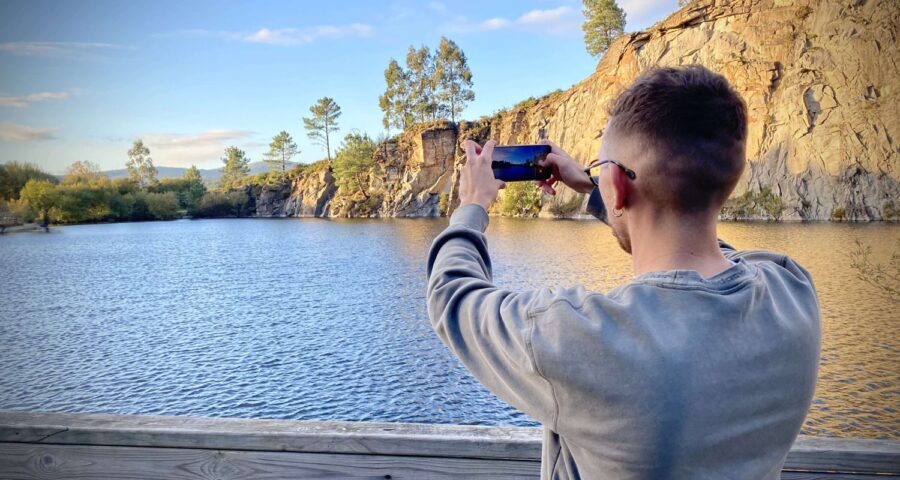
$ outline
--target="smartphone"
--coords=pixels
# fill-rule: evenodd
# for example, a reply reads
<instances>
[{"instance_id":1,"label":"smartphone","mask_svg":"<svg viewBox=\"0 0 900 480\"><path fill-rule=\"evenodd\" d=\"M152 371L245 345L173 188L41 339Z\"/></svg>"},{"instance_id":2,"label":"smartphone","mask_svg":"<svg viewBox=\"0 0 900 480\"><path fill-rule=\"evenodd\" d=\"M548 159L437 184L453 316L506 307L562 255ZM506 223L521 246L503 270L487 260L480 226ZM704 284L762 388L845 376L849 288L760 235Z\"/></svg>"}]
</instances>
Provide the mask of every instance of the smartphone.
<instances>
[{"instance_id":1,"label":"smartphone","mask_svg":"<svg viewBox=\"0 0 900 480\"><path fill-rule=\"evenodd\" d=\"M551 147L547 145L518 145L514 146L495 146L492 155L492 168L495 178L507 182L539 180L545 180L551 176L551 169L540 166L538 162L544 159L551 151Z\"/></svg>"}]
</instances>

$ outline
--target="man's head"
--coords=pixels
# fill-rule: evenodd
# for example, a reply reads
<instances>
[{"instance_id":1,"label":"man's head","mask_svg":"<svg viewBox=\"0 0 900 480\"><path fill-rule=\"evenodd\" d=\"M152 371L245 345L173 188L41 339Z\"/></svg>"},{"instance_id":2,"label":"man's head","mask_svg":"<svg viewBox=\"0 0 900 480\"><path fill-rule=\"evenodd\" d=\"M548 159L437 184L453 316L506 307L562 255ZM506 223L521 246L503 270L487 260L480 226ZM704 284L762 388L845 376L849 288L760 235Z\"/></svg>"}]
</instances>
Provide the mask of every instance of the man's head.
<instances>
[{"instance_id":1,"label":"man's head","mask_svg":"<svg viewBox=\"0 0 900 480\"><path fill-rule=\"evenodd\" d=\"M747 128L745 104L723 77L701 66L695 65L681 68L657 68L642 75L611 103L609 123L604 133L599 160L614 159L637 172L635 180L628 179L620 168L612 164L603 165L600 177L600 190L610 215L613 232L623 249L631 254L631 243L627 215L646 215L660 219L675 219L689 223L714 221L723 204L734 188L744 169Z\"/></svg>"}]
</instances>

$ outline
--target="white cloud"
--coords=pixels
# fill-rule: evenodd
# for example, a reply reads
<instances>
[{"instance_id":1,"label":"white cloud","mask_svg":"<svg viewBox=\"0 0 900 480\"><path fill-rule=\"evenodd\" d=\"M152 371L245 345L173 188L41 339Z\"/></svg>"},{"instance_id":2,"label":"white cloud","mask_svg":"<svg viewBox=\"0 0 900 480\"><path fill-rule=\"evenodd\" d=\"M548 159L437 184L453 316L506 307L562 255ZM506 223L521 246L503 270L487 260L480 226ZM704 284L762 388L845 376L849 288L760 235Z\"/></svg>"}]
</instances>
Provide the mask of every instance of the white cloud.
<instances>
[{"instance_id":1,"label":"white cloud","mask_svg":"<svg viewBox=\"0 0 900 480\"><path fill-rule=\"evenodd\" d=\"M553 24L565 19L573 13L573 9L567 6L562 6L557 8L548 10L533 10L526 13L519 17L518 22L525 24L544 24L548 23Z\"/></svg>"},{"instance_id":2,"label":"white cloud","mask_svg":"<svg viewBox=\"0 0 900 480\"><path fill-rule=\"evenodd\" d=\"M366 37L372 34L372 26L360 23L355 23L345 26L335 26L325 25L302 29L289 28L283 29L275 29L263 28L249 34L236 34L236 38L246 42L283 46L299 46L309 44L321 39L330 39L346 37Z\"/></svg>"},{"instance_id":3,"label":"white cloud","mask_svg":"<svg viewBox=\"0 0 900 480\"><path fill-rule=\"evenodd\" d=\"M124 46L105 43L73 42L8 42L0 44L0 52L18 56L64 58L89 60L102 58L101 52L118 49L129 48Z\"/></svg>"},{"instance_id":4,"label":"white cloud","mask_svg":"<svg viewBox=\"0 0 900 480\"><path fill-rule=\"evenodd\" d=\"M29 104L48 100L63 100L68 98L71 96L71 92L42 92L23 96L19 96L15 97L11 96L0 96L0 106L23 108L28 106Z\"/></svg>"},{"instance_id":5,"label":"white cloud","mask_svg":"<svg viewBox=\"0 0 900 480\"><path fill-rule=\"evenodd\" d=\"M486 20L482 22L478 25L477 29L482 31L497 30L509 27L512 23L508 20L500 17Z\"/></svg>"},{"instance_id":6,"label":"white cloud","mask_svg":"<svg viewBox=\"0 0 900 480\"><path fill-rule=\"evenodd\" d=\"M0 140L14 142L20 142L46 140L54 138L53 133L55 129L40 129L10 122L0 122Z\"/></svg>"},{"instance_id":7,"label":"white cloud","mask_svg":"<svg viewBox=\"0 0 900 480\"><path fill-rule=\"evenodd\" d=\"M565 5L551 9L538 9L529 11L513 20L501 17L497 17L479 22L471 22L464 17L458 17L453 24L445 26L445 30L462 33L469 32L489 31L515 28L553 34L565 34L573 31L580 32L579 26L581 19L580 13L571 7Z\"/></svg>"},{"instance_id":8,"label":"white cloud","mask_svg":"<svg viewBox=\"0 0 900 480\"><path fill-rule=\"evenodd\" d=\"M443 13L447 11L447 7L443 2L437 1L432 1L428 3L428 7L432 10L438 13Z\"/></svg>"},{"instance_id":9,"label":"white cloud","mask_svg":"<svg viewBox=\"0 0 900 480\"><path fill-rule=\"evenodd\" d=\"M359 23L355 23L343 26L323 25L306 28L285 28L281 29L261 28L255 31L229 31L194 29L182 30L178 32L156 35L163 37L175 37L179 36L196 37L209 37L235 41L282 46L289 47L306 45L324 39L333 39L347 37L369 37L373 32L373 28L367 24Z\"/></svg>"},{"instance_id":10,"label":"white cloud","mask_svg":"<svg viewBox=\"0 0 900 480\"><path fill-rule=\"evenodd\" d=\"M155 133L147 134L141 137L151 151L151 155L157 165L174 166L206 165L210 166L218 161L222 157L226 147L232 145L246 148L249 138L253 135L252 131L232 129L211 129L197 134Z\"/></svg>"}]
</instances>

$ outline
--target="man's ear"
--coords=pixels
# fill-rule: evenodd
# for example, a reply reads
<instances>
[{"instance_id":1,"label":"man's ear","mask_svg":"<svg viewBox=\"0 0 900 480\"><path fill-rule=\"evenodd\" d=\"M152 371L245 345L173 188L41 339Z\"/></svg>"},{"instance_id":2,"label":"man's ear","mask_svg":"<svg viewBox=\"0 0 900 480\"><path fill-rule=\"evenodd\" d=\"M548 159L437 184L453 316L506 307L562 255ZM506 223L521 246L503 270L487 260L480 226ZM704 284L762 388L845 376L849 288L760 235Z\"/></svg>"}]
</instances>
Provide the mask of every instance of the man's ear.
<instances>
[{"instance_id":1,"label":"man's ear","mask_svg":"<svg viewBox=\"0 0 900 480\"><path fill-rule=\"evenodd\" d=\"M629 180L623 169L613 164L608 165L611 171L611 177L614 196L614 209L621 210L628 204L629 184Z\"/></svg>"}]
</instances>

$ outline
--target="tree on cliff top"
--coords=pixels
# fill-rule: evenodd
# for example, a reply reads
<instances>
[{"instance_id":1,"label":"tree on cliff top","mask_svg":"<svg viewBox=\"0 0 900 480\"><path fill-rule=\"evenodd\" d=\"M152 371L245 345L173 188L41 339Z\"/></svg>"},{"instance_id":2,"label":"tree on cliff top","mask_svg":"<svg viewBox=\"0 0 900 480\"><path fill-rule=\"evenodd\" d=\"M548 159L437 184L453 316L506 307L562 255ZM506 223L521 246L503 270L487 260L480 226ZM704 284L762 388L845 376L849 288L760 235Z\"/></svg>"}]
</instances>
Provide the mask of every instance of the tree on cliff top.
<instances>
[{"instance_id":1,"label":"tree on cliff top","mask_svg":"<svg viewBox=\"0 0 900 480\"><path fill-rule=\"evenodd\" d=\"M360 192L368 200L368 184L367 180L368 172L374 164L374 155L376 148L376 144L368 135L357 132L352 132L346 135L333 163L333 169L336 182L338 186L351 192Z\"/></svg>"},{"instance_id":2,"label":"tree on cliff top","mask_svg":"<svg viewBox=\"0 0 900 480\"><path fill-rule=\"evenodd\" d=\"M436 98L435 66L434 59L428 47L423 45L420 49L416 50L413 46L409 47L406 60L407 65L406 78L408 82L409 104L413 113L419 122L436 119L439 108Z\"/></svg>"},{"instance_id":3,"label":"tree on cliff top","mask_svg":"<svg viewBox=\"0 0 900 480\"><path fill-rule=\"evenodd\" d=\"M310 111L313 115L311 118L303 117L304 128L307 130L308 137L312 139L316 143L326 148L327 156L328 160L331 161L330 148L330 134L338 131L338 126L337 121L341 114L341 110L334 100L328 97L318 99L317 103L310 107Z\"/></svg>"},{"instance_id":4,"label":"tree on cliff top","mask_svg":"<svg viewBox=\"0 0 900 480\"><path fill-rule=\"evenodd\" d=\"M451 120L454 124L457 117L465 107L467 103L474 100L475 96L471 88L473 84L472 79L472 74L467 64L467 60L465 55L455 42L442 36L435 59L435 82L437 86L437 98L440 105L447 105Z\"/></svg>"},{"instance_id":5,"label":"tree on cliff top","mask_svg":"<svg viewBox=\"0 0 900 480\"><path fill-rule=\"evenodd\" d=\"M386 90L379 98L379 105L384 114L383 125L388 131L392 127L404 130L410 126L413 122L412 112L409 106L409 98L407 74L395 59L391 59L384 73L386 85Z\"/></svg>"},{"instance_id":6,"label":"tree on cliff top","mask_svg":"<svg viewBox=\"0 0 900 480\"><path fill-rule=\"evenodd\" d=\"M225 189L232 187L235 183L248 175L250 170L249 167L250 159L246 156L244 151L234 146L228 146L225 151L225 156L221 158L224 165L221 170L222 174L219 180L220 186Z\"/></svg>"},{"instance_id":7,"label":"tree on cliff top","mask_svg":"<svg viewBox=\"0 0 900 480\"><path fill-rule=\"evenodd\" d=\"M265 161L271 170L280 170L283 175L286 171L287 165L295 155L299 154L300 151L288 132L283 131L273 137L269 150L265 155Z\"/></svg>"},{"instance_id":8,"label":"tree on cliff top","mask_svg":"<svg viewBox=\"0 0 900 480\"><path fill-rule=\"evenodd\" d=\"M603 55L615 38L624 32L626 14L617 4L615 0L583 0L583 12L585 19L582 28L587 51L593 56Z\"/></svg>"},{"instance_id":9,"label":"tree on cliff top","mask_svg":"<svg viewBox=\"0 0 900 480\"><path fill-rule=\"evenodd\" d=\"M379 106L384 113L383 124L386 129L394 127L405 131L415 123L449 118L454 122L469 101L474 100L472 74L468 66L466 56L456 43L442 36L438 49L433 54L426 45L417 49L410 45L406 58L406 69L402 68L396 60L391 59L384 74L387 89L379 98Z\"/></svg>"},{"instance_id":10,"label":"tree on cliff top","mask_svg":"<svg viewBox=\"0 0 900 480\"><path fill-rule=\"evenodd\" d=\"M142 189L156 183L158 172L150 156L150 150L143 143L141 139L134 140L132 148L128 152L129 159L126 165L130 179L139 185Z\"/></svg>"}]
</instances>

